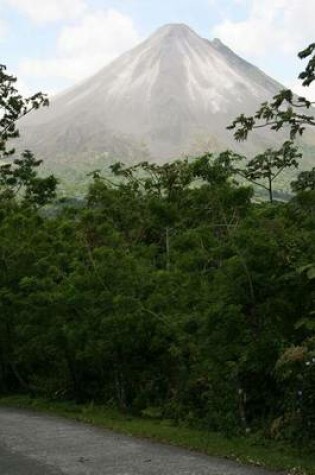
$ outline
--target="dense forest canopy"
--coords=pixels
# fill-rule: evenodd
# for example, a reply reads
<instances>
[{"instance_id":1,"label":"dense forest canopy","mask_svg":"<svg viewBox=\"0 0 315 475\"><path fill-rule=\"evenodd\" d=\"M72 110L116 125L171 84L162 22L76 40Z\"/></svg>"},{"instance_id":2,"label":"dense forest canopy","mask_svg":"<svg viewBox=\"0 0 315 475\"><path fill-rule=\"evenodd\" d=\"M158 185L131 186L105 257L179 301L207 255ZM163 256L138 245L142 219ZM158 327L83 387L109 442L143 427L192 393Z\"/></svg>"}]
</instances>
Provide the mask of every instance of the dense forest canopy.
<instances>
[{"instance_id":1,"label":"dense forest canopy","mask_svg":"<svg viewBox=\"0 0 315 475\"><path fill-rule=\"evenodd\" d=\"M113 181L94 172L86 199L72 205L54 201L57 183L54 177L40 178L37 173L39 162L27 151L18 159L0 167L0 393L26 392L61 399L107 403L141 414L153 407L160 416L195 424L228 434L262 430L266 436L313 443L315 436L315 307L315 209L314 172L299 177L292 200L285 203L274 201L270 187L276 174L299 158L293 142L287 142L281 152L268 151L265 157L240 169L237 156L231 152L215 157L209 154L194 160L177 161L160 166L144 163L128 168L118 163L112 167ZM16 134L16 120L28 104L13 90L6 95L1 88L2 108L11 107L12 118L0 121L2 158L6 157L8 140ZM252 185L240 185L238 177L247 173L249 181L266 180L271 202L255 202ZM3 68L0 79L13 87ZM33 98L34 102L46 100L40 95Z\"/></svg>"}]
</instances>

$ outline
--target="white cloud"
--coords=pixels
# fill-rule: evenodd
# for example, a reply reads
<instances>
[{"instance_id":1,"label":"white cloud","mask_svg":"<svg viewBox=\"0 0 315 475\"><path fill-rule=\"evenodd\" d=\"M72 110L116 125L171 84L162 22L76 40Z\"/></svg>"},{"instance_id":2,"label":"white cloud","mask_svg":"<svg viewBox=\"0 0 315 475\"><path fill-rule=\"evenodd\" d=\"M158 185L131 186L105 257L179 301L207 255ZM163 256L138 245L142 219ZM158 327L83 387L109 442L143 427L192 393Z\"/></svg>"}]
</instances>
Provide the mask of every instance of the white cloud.
<instances>
[{"instance_id":1,"label":"white cloud","mask_svg":"<svg viewBox=\"0 0 315 475\"><path fill-rule=\"evenodd\" d=\"M296 79L290 79L290 74L296 77L299 71L303 69L306 61L300 63L296 56L297 52L305 48L309 43L314 42L315 6L315 0L231 0L236 8L241 7L245 13L245 19L237 21L226 18L212 30L212 34L220 39L238 53L271 73L274 68L282 78L281 82L296 93L313 101L315 100L315 83L308 87L303 87L302 82Z\"/></svg>"},{"instance_id":2,"label":"white cloud","mask_svg":"<svg viewBox=\"0 0 315 475\"><path fill-rule=\"evenodd\" d=\"M19 68L21 76L46 77L57 77L67 79L73 81L78 81L94 73L122 53L132 47L139 42L140 38L131 19L115 10L111 9L106 11L97 11L89 13L83 16L77 24L63 27L58 40L56 57L45 60L33 59L29 58L22 61Z\"/></svg>"},{"instance_id":3,"label":"white cloud","mask_svg":"<svg viewBox=\"0 0 315 475\"><path fill-rule=\"evenodd\" d=\"M129 46L133 46L139 39L133 23L131 19L115 10L111 10L92 13L85 16L81 23L75 26L69 26L64 28L59 38L58 47L60 51L69 55L76 56L81 53L85 56L90 55L93 50L101 52L105 57L112 57Z\"/></svg>"},{"instance_id":4,"label":"white cloud","mask_svg":"<svg viewBox=\"0 0 315 475\"><path fill-rule=\"evenodd\" d=\"M247 18L241 21L235 21L227 19L213 29L213 35L219 38L241 54L245 54L255 57L260 57L276 51L286 54L294 54L314 39L315 10L314 5L314 0L274 0L252 0L248 2L241 0L234 0L234 4L248 5L248 11Z\"/></svg>"},{"instance_id":5,"label":"white cloud","mask_svg":"<svg viewBox=\"0 0 315 475\"><path fill-rule=\"evenodd\" d=\"M38 24L42 24L76 18L82 15L87 10L87 5L85 0L6 0L7 4L14 8L18 11L26 15L34 22Z\"/></svg>"},{"instance_id":6,"label":"white cloud","mask_svg":"<svg viewBox=\"0 0 315 475\"><path fill-rule=\"evenodd\" d=\"M27 83L23 80L19 78L17 78L17 81L15 86L19 93L24 97L31 97L31 96L39 91L36 87L32 87L32 85ZM49 93L51 92L50 90Z\"/></svg>"}]
</instances>

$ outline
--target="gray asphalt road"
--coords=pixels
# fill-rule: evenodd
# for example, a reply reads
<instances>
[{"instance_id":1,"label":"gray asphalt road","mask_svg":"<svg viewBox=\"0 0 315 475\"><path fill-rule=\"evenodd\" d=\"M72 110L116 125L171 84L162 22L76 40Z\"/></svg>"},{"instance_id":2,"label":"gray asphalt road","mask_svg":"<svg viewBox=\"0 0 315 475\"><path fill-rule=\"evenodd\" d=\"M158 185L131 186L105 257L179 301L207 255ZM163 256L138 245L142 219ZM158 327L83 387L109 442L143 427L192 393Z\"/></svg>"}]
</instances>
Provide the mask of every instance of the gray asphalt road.
<instances>
[{"instance_id":1,"label":"gray asphalt road","mask_svg":"<svg viewBox=\"0 0 315 475\"><path fill-rule=\"evenodd\" d=\"M198 454L168 446L137 439L60 418L14 409L0 408L0 475L145 475L268 475L270 472L254 468L241 466L235 463Z\"/></svg>"}]
</instances>

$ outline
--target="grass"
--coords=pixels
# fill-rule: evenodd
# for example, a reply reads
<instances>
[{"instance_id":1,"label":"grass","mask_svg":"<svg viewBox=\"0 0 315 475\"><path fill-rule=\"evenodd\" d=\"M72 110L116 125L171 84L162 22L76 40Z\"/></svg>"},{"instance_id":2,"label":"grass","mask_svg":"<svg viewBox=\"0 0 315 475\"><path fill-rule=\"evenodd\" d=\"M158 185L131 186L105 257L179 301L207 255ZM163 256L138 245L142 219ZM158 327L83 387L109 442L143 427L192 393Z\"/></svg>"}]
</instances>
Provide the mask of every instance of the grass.
<instances>
[{"instance_id":1,"label":"grass","mask_svg":"<svg viewBox=\"0 0 315 475\"><path fill-rule=\"evenodd\" d=\"M92 405L79 405L69 402L59 402L42 399L35 399L24 396L13 396L0 399L0 405L4 406L30 409L60 416L73 420L84 422L132 436L151 439L156 441L173 445L204 453L211 456L217 456L235 460L239 462L256 465L274 470L284 470L288 473L298 475L315 475L315 454L295 449L279 442L258 439L252 436L227 438L220 434L188 428L183 426L176 426L173 422L169 421L135 417L124 414L114 409L102 406Z\"/></svg>"}]
</instances>

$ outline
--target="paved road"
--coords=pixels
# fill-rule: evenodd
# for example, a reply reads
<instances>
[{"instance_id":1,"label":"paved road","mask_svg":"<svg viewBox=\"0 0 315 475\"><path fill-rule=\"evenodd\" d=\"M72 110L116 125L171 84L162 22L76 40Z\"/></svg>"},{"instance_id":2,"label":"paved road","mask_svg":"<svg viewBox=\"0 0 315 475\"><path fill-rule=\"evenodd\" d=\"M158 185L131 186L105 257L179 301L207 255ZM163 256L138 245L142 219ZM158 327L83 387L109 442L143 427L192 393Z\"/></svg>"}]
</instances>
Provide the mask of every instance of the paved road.
<instances>
[{"instance_id":1,"label":"paved road","mask_svg":"<svg viewBox=\"0 0 315 475\"><path fill-rule=\"evenodd\" d=\"M209 457L173 447L141 440L59 418L26 411L4 408L0 408L0 475L7 475L270 475L270 472L250 467L243 467L235 463L219 459Z\"/></svg>"}]
</instances>

